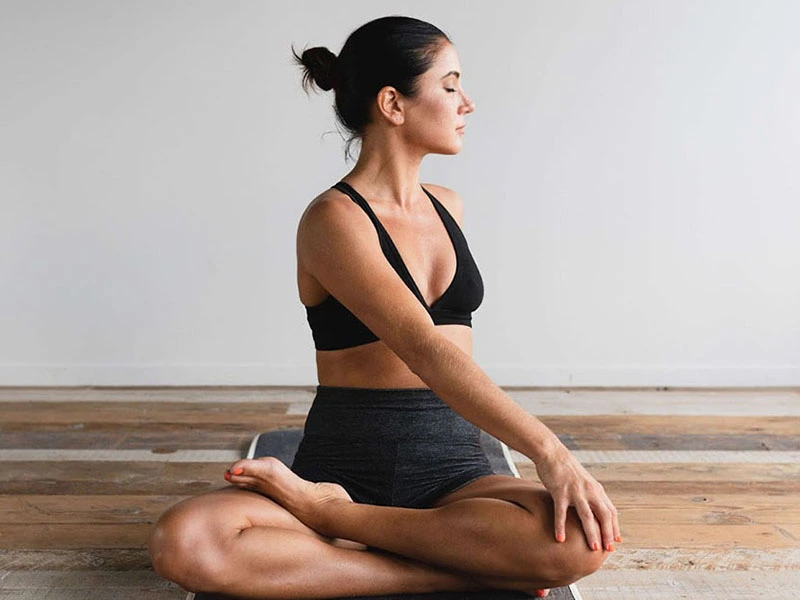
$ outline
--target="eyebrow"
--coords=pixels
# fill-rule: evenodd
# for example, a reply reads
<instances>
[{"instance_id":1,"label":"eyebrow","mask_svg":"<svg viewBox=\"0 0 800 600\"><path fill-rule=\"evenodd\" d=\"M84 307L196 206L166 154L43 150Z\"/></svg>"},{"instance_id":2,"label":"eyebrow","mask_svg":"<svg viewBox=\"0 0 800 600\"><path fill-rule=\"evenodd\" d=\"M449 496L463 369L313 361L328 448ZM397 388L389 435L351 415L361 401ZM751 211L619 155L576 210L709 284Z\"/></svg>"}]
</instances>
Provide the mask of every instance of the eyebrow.
<instances>
[{"instance_id":1,"label":"eyebrow","mask_svg":"<svg viewBox=\"0 0 800 600\"><path fill-rule=\"evenodd\" d=\"M444 79L451 75L455 75L458 78L460 78L460 73L457 71L453 70L451 71L450 71L441 78L442 79Z\"/></svg>"}]
</instances>

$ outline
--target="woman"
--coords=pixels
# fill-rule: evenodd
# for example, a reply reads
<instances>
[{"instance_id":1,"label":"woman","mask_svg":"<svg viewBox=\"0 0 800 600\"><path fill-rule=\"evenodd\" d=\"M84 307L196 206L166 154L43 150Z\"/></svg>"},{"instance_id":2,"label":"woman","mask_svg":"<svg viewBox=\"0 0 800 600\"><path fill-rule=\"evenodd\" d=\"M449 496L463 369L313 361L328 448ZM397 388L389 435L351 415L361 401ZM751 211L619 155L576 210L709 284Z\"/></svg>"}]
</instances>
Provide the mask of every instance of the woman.
<instances>
[{"instance_id":1,"label":"woman","mask_svg":"<svg viewBox=\"0 0 800 600\"><path fill-rule=\"evenodd\" d=\"M440 29L417 19L395 16L373 20L351 33L338 58L325 48L310 48L297 58L305 68L304 87L311 79L323 90L335 89L337 117L361 145L358 163L341 181L315 198L302 214L297 233L298 285L315 341L319 385L292 470L273 458L236 461L224 475L233 486L188 499L164 513L147 541L156 571L188 589L257 598L312 598L494 588L539 591L570 583L598 569L620 536L616 510L604 491L547 427L511 400L471 359L471 314L481 302L484 287L459 225L463 209L458 194L444 187L418 183L419 166L425 154L457 154L461 148L465 117L475 109L460 83L460 63L452 43ZM532 459L544 484L493 474L477 441L480 427Z\"/></svg>"}]
</instances>

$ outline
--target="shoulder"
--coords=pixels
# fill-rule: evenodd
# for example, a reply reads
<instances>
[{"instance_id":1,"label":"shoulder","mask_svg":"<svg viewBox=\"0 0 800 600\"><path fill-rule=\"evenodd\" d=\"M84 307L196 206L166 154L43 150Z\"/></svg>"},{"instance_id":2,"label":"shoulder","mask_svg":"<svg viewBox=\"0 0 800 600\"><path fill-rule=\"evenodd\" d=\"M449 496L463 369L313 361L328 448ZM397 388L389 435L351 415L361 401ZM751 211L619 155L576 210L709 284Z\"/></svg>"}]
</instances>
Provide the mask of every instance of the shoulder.
<instances>
[{"instance_id":1,"label":"shoulder","mask_svg":"<svg viewBox=\"0 0 800 600\"><path fill-rule=\"evenodd\" d=\"M460 226L462 225L463 213L463 203L459 195L453 190L443 186L430 183L423 183L422 186L430 192L436 199L440 201Z\"/></svg>"},{"instance_id":2,"label":"shoulder","mask_svg":"<svg viewBox=\"0 0 800 600\"><path fill-rule=\"evenodd\" d=\"M309 203L301 215L298 227L300 231L307 230L318 231L332 228L336 229L346 223L351 227L361 228L369 226L369 221L365 212L345 193L333 188L329 188L318 195Z\"/></svg>"},{"instance_id":3,"label":"shoulder","mask_svg":"<svg viewBox=\"0 0 800 600\"><path fill-rule=\"evenodd\" d=\"M298 255L302 262L305 257L321 252L343 252L348 255L358 244L377 245L377 233L368 216L348 195L336 189L331 188L322 192L309 203L301 215L297 228L297 245Z\"/></svg>"}]
</instances>

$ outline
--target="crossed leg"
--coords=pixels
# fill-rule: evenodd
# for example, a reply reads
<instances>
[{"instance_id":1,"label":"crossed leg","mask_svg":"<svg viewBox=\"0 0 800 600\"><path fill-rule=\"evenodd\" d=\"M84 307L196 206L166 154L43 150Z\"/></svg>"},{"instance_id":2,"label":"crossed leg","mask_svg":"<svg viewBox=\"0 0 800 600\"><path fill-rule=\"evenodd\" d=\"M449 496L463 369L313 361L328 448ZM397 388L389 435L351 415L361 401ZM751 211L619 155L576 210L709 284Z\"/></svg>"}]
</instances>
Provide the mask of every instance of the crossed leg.
<instances>
[{"instance_id":1,"label":"crossed leg","mask_svg":"<svg viewBox=\"0 0 800 600\"><path fill-rule=\"evenodd\" d=\"M569 515L566 543L552 541L552 504L546 491L535 483L499 475L482 478L445 497L429 510L354 504L338 484L315 484L299 478L277 459L240 460L231 469L242 474L229 478L235 487L198 496L177 504L160 518L147 543L156 571L189 590L223 592L249 598L313 598L494 588L531 590L568 584L597 569L606 557L602 552L588 550L577 515Z\"/></svg>"},{"instance_id":2,"label":"crossed leg","mask_svg":"<svg viewBox=\"0 0 800 600\"><path fill-rule=\"evenodd\" d=\"M176 504L161 516L148 538L148 547L155 571L190 591L218 592L248 598L321 598L352 595L367 595L477 589L477 584L455 574L420 563L377 551L367 551L364 545L344 540L327 538L308 528L275 502L256 493L232 487L199 495Z\"/></svg>"}]
</instances>

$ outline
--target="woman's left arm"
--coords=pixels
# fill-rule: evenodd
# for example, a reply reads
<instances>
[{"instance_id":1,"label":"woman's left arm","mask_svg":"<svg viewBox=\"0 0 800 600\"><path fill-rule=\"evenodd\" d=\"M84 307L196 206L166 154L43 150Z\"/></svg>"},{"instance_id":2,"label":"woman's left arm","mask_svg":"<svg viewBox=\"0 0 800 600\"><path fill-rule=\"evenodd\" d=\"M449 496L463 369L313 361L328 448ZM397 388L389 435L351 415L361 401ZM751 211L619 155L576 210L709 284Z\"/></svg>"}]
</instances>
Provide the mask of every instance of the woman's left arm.
<instances>
[{"instance_id":1,"label":"woman's left arm","mask_svg":"<svg viewBox=\"0 0 800 600\"><path fill-rule=\"evenodd\" d=\"M593 549L608 548L615 541L621 541L617 510L607 495L603 487L577 460L552 431L537 418L525 410L496 385L472 359L454 343L441 336L429 340L435 347L430 351L438 355L437 364L450 364L451 368L432 368L433 362L423 361L409 365L416 374L430 386L432 390L462 416L531 459L542 482L554 499L555 513L554 535L559 542L566 539L566 517L569 506L574 506L581 520L589 547ZM461 391L455 398L451 393L454 389Z\"/></svg>"},{"instance_id":2,"label":"woman's left arm","mask_svg":"<svg viewBox=\"0 0 800 600\"><path fill-rule=\"evenodd\" d=\"M446 402L465 418L530 458L535 464L539 477L553 498L555 507L555 536L558 541L566 540L565 524L569 506L574 506L581 520L589 547L596 549L609 547L614 541L621 541L617 510L601 485L576 459L551 430L538 419L523 409L490 379L468 354L451 342L439 336L428 337L429 352L422 352L423 360L410 362L409 367ZM448 188L426 183L441 200L460 226L462 225L463 205L458 195ZM431 355L436 356L436 360L430 360Z\"/></svg>"}]
</instances>

